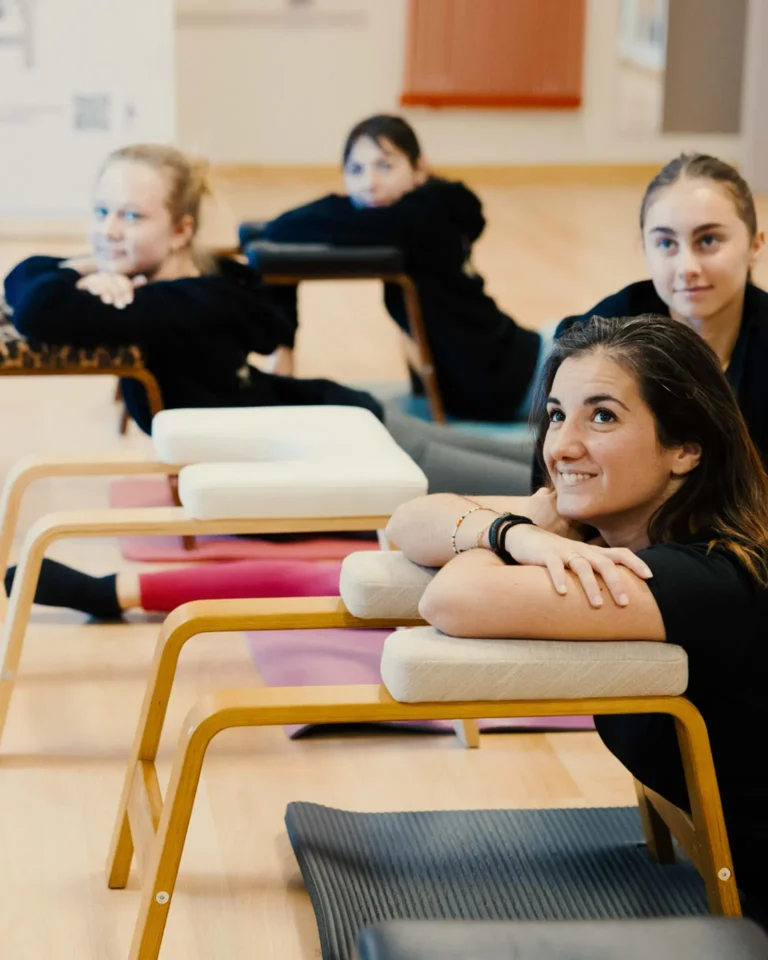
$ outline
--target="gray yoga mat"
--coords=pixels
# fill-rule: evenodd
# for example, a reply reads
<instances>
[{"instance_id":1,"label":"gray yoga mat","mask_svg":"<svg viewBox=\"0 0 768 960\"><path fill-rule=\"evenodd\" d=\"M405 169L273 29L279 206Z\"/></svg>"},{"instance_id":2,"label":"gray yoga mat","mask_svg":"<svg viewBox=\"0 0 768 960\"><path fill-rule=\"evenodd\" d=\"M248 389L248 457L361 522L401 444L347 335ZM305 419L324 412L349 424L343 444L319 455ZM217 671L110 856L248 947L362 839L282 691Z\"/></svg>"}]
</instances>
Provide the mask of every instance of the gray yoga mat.
<instances>
[{"instance_id":1,"label":"gray yoga mat","mask_svg":"<svg viewBox=\"0 0 768 960\"><path fill-rule=\"evenodd\" d=\"M308 803L290 803L285 814L288 833L314 907L324 960L348 960L353 954L357 932L366 925L394 919L501 919L556 920L702 915L707 913L704 885L691 863L683 861L673 866L657 866L647 857L636 808L524 810L440 811L370 814L350 812Z\"/></svg>"}]
</instances>

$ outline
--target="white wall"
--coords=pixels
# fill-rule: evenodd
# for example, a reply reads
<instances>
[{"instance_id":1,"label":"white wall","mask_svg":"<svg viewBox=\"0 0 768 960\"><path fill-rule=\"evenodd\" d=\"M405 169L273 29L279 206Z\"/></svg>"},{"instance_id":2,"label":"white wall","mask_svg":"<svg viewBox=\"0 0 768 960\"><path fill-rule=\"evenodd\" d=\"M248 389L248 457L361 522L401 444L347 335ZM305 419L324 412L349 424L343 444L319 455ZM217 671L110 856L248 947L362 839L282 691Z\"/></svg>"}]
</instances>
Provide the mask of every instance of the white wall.
<instances>
[{"instance_id":1,"label":"white wall","mask_svg":"<svg viewBox=\"0 0 768 960\"><path fill-rule=\"evenodd\" d=\"M768 96L768 60L765 56L766 43L768 39L768 8L762 0L749 0L747 8L744 87L741 118L744 142L743 153L743 172L755 194L765 194L768 190L768 118L765 107Z\"/></svg>"},{"instance_id":2,"label":"white wall","mask_svg":"<svg viewBox=\"0 0 768 960\"><path fill-rule=\"evenodd\" d=\"M402 82L407 0L304 0L299 4L284 0L177 0L177 75L179 95L179 134L182 145L222 164L324 164L337 162L344 134L354 122L375 111L397 111ZM633 162L661 162L683 149L699 148L738 162L742 158L740 136L619 135L616 100L620 0L587 0L587 19L583 108L578 111L503 111L410 109L404 112L416 126L431 161L438 164L497 164Z\"/></svg>"},{"instance_id":3,"label":"white wall","mask_svg":"<svg viewBox=\"0 0 768 960\"><path fill-rule=\"evenodd\" d=\"M94 174L108 152L120 145L137 140L173 140L175 136L174 65L174 0L27 0L5 1L0 19L0 155L0 228L11 229L15 219L81 217L87 206Z\"/></svg>"}]
</instances>

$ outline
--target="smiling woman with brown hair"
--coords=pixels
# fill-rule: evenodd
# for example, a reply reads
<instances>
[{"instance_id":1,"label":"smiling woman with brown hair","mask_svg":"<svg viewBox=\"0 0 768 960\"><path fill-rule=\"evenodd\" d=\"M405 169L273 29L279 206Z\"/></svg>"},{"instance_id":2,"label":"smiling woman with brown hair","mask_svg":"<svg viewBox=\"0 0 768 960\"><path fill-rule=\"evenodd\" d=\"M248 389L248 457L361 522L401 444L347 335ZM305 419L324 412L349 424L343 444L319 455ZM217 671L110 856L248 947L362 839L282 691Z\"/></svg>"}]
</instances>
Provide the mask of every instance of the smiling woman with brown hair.
<instances>
[{"instance_id":1,"label":"smiling woman with brown hair","mask_svg":"<svg viewBox=\"0 0 768 960\"><path fill-rule=\"evenodd\" d=\"M557 343L545 369L535 412L547 486L531 498L424 497L398 509L387 531L404 553L417 563L443 567L425 591L420 608L423 617L446 633L468 637L525 637L534 639L669 641L686 649L689 665L688 696L707 722L744 909L765 923L768 906L768 774L763 745L768 734L768 645L764 636L768 608L768 480L716 354L688 326L666 317L643 316L621 319L594 319L571 329ZM637 716L595 718L598 732L611 751L644 783L680 807L688 803L675 733L669 717Z\"/></svg>"}]
</instances>

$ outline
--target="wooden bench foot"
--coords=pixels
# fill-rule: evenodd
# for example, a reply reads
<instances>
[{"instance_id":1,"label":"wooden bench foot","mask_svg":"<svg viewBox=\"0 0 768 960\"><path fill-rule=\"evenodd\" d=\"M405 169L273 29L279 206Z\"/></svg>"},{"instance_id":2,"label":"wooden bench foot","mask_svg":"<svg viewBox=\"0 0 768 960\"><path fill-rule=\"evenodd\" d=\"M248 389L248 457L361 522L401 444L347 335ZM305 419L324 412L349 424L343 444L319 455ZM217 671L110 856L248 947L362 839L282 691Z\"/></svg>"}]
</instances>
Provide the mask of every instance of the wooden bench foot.
<instances>
[{"instance_id":1,"label":"wooden bench foot","mask_svg":"<svg viewBox=\"0 0 768 960\"><path fill-rule=\"evenodd\" d=\"M671 831L651 801L646 787L635 779L635 788L638 801L638 806L647 850L650 857L654 862L664 865L671 865L675 863L676 859Z\"/></svg>"},{"instance_id":2,"label":"wooden bench foot","mask_svg":"<svg viewBox=\"0 0 768 960\"><path fill-rule=\"evenodd\" d=\"M453 727L457 737L464 747L472 749L479 748L480 744L480 738L479 729L475 720L454 720Z\"/></svg>"}]
</instances>

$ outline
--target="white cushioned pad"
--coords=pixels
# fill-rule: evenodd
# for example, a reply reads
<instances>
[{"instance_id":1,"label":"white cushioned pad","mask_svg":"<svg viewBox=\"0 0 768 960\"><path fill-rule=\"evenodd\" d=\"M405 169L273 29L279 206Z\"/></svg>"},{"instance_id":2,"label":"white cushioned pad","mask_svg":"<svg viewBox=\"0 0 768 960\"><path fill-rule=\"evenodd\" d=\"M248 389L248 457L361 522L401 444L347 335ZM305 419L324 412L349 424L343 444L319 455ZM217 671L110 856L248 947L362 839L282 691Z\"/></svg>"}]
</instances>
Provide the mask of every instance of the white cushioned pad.
<instances>
[{"instance_id":1,"label":"white cushioned pad","mask_svg":"<svg viewBox=\"0 0 768 960\"><path fill-rule=\"evenodd\" d=\"M286 461L337 455L361 454L398 448L386 428L370 411L355 407L325 405L319 406L265 407L165 410L155 415L152 425L152 437L155 455L161 462L173 464Z\"/></svg>"},{"instance_id":2,"label":"white cushioned pad","mask_svg":"<svg viewBox=\"0 0 768 960\"><path fill-rule=\"evenodd\" d=\"M384 456L362 453L350 459L339 457L298 462L294 460L259 463L231 463L197 464L185 467L179 473L179 499L191 517L202 520L250 518L324 518L388 516L401 504L426 493L427 482L422 470L395 444Z\"/></svg>"},{"instance_id":3,"label":"white cushioned pad","mask_svg":"<svg viewBox=\"0 0 768 960\"><path fill-rule=\"evenodd\" d=\"M644 696L670 696L684 693L688 680L687 655L681 647L661 642L631 641L560 641L497 639L469 639L446 636L431 626L398 630L386 640L381 662L382 679L391 695L400 702L568 699Z\"/></svg>"},{"instance_id":4,"label":"white cushioned pad","mask_svg":"<svg viewBox=\"0 0 768 960\"><path fill-rule=\"evenodd\" d=\"M368 551L350 554L343 560L340 579L340 593L346 607L354 616L362 618L383 618L412 619L419 617L418 606L425 589L438 569L419 566L409 561L400 551Z\"/></svg>"}]
</instances>

